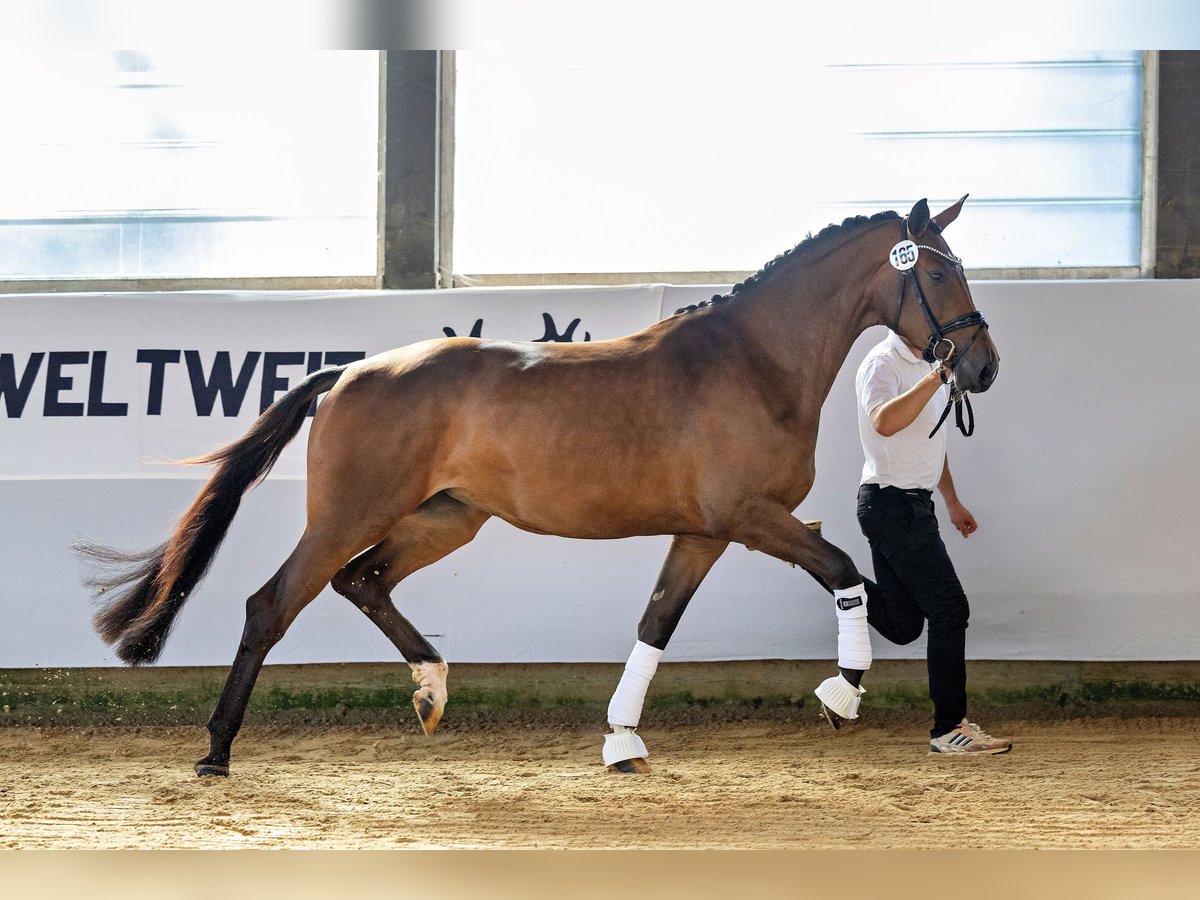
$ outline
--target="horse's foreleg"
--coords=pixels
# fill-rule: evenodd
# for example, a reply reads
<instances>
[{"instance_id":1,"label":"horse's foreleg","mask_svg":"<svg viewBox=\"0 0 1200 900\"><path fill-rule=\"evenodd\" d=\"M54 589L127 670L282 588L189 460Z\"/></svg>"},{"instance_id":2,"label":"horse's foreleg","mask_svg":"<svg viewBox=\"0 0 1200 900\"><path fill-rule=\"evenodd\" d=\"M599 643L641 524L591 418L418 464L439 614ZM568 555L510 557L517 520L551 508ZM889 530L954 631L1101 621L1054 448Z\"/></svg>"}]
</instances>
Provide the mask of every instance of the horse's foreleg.
<instances>
[{"instance_id":1,"label":"horse's foreleg","mask_svg":"<svg viewBox=\"0 0 1200 900\"><path fill-rule=\"evenodd\" d=\"M394 645L411 667L413 680L419 685L413 696L413 703L423 730L428 735L433 733L440 723L448 697L446 687L448 666L433 646L397 609L390 598L390 592L408 575L442 558L471 540L490 516L440 493L400 521L384 541L357 557L334 577L332 586L361 610Z\"/></svg>"},{"instance_id":2,"label":"horse's foreleg","mask_svg":"<svg viewBox=\"0 0 1200 900\"><path fill-rule=\"evenodd\" d=\"M345 556L339 557L337 547L306 531L296 549L272 579L247 600L246 622L236 656L216 706L207 726L210 733L210 753L194 765L199 777L228 775L231 745L241 726L251 692L267 654L283 635L297 615L322 589Z\"/></svg>"},{"instance_id":3,"label":"horse's foreleg","mask_svg":"<svg viewBox=\"0 0 1200 900\"><path fill-rule=\"evenodd\" d=\"M824 715L836 731L843 720L856 718L861 694L861 679L873 660L867 621L867 594L863 578L848 555L799 521L788 510L777 504L764 501L749 509L744 519L731 529L731 539L803 568L833 594L838 625L838 674L822 682L816 690Z\"/></svg>"},{"instance_id":4,"label":"horse's foreleg","mask_svg":"<svg viewBox=\"0 0 1200 900\"><path fill-rule=\"evenodd\" d=\"M644 759L648 754L640 737L636 735L647 690L661 656L693 595L708 572L727 546L727 542L689 536L676 536L661 571L653 593L638 627L638 641L628 661L608 709L608 720L612 730L606 737L603 757L605 764L615 771L629 773L649 771Z\"/></svg>"}]
</instances>

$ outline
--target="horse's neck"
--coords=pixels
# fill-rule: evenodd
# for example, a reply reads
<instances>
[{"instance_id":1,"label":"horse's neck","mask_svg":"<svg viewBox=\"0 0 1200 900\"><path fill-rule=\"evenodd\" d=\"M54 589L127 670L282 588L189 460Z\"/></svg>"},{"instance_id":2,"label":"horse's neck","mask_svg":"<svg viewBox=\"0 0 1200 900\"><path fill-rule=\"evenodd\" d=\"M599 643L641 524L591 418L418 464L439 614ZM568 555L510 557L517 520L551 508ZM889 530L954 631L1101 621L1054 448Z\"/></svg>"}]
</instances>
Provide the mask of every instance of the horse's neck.
<instances>
[{"instance_id":1,"label":"horse's neck","mask_svg":"<svg viewBox=\"0 0 1200 900\"><path fill-rule=\"evenodd\" d=\"M879 310L871 309L867 300L867 284L878 268L878 261L856 241L851 241L813 262L797 261L746 298L742 325L777 370L779 378L818 405L823 402L856 339L868 327L882 320Z\"/></svg>"}]
</instances>

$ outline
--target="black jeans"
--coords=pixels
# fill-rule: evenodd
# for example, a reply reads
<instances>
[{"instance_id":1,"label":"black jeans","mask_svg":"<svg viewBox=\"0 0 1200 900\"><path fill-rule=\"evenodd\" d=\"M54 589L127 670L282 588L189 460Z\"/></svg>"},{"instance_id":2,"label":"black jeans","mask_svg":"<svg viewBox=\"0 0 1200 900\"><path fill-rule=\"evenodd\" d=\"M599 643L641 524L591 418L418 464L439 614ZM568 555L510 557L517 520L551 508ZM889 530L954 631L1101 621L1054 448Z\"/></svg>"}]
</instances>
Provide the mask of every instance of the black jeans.
<instances>
[{"instance_id":1,"label":"black jeans","mask_svg":"<svg viewBox=\"0 0 1200 900\"><path fill-rule=\"evenodd\" d=\"M868 594L868 621L886 640L905 645L917 639L928 620L927 661L930 696L934 706L934 724L930 736L937 737L954 729L966 715L965 633L969 616L969 604L941 538L930 492L866 484L860 486L857 512L859 524L871 547L876 583L865 582Z\"/></svg>"}]
</instances>

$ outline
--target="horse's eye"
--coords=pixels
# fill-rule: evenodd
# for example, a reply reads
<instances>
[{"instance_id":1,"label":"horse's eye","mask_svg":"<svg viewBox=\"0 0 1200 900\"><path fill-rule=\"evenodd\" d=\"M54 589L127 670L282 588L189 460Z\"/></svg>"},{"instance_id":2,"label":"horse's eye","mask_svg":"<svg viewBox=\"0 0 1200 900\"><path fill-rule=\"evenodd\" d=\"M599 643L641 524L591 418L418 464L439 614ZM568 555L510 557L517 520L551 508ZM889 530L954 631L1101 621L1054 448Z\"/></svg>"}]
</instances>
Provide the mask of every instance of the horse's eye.
<instances>
[{"instance_id":1,"label":"horse's eye","mask_svg":"<svg viewBox=\"0 0 1200 900\"><path fill-rule=\"evenodd\" d=\"M940 272L936 271L931 271L930 276L931 280L937 283L941 283L944 282L945 278L944 274Z\"/></svg>"}]
</instances>

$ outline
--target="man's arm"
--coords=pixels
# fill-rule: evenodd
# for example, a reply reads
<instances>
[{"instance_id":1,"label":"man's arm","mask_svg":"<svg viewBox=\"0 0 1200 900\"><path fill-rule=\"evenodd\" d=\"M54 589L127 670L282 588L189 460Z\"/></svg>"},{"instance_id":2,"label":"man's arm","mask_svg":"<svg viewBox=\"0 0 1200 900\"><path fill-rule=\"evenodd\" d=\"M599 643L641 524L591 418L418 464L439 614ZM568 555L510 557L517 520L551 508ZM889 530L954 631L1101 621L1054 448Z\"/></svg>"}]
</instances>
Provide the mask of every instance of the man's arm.
<instances>
[{"instance_id":1,"label":"man's arm","mask_svg":"<svg viewBox=\"0 0 1200 900\"><path fill-rule=\"evenodd\" d=\"M891 437L911 424L917 417L944 382L941 377L942 367L933 370L907 391L891 399L880 404L870 411L869 418L876 432L883 437Z\"/></svg>"},{"instance_id":2,"label":"man's arm","mask_svg":"<svg viewBox=\"0 0 1200 900\"><path fill-rule=\"evenodd\" d=\"M970 511L959 501L950 471L947 457L944 462L942 474L938 484L938 488L943 497L950 520L956 529L966 538L977 530L977 523Z\"/></svg>"}]
</instances>

